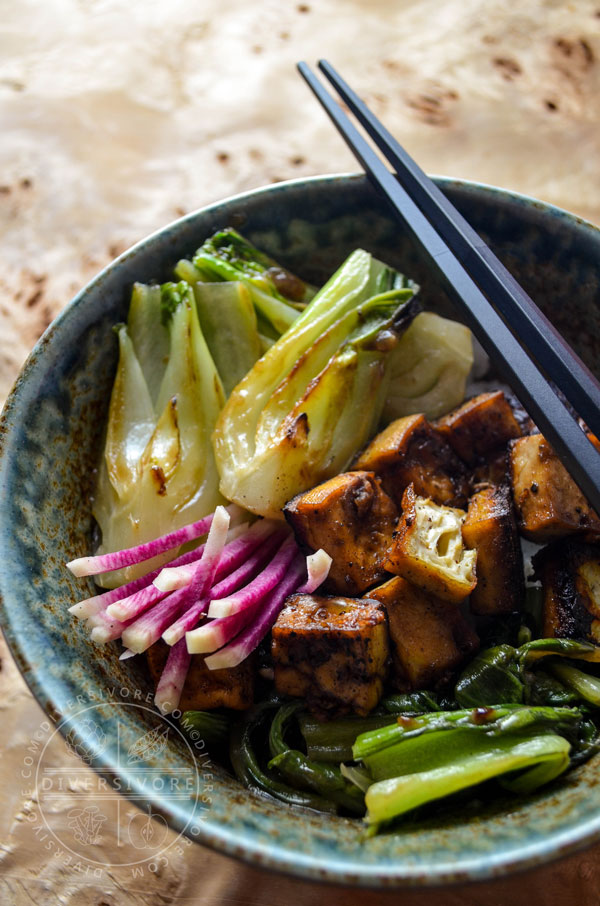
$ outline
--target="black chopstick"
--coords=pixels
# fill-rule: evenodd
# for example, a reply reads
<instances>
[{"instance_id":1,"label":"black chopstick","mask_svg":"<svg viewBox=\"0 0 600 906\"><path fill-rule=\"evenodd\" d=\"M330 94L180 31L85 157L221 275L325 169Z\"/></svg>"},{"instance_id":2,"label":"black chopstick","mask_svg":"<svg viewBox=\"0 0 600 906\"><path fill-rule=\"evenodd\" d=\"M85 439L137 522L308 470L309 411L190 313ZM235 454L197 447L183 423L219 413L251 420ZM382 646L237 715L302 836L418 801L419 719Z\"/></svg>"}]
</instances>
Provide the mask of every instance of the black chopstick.
<instances>
[{"instance_id":1,"label":"black chopstick","mask_svg":"<svg viewBox=\"0 0 600 906\"><path fill-rule=\"evenodd\" d=\"M521 345L461 262L405 189L381 160L305 63L298 63L298 69L367 173L374 184L428 255L446 290L458 305L465 321L486 350L498 372L504 376L515 392L595 510L600 514L600 454L589 440L571 411L559 397L528 353ZM478 247L482 246L482 240L477 237ZM373 129L377 122L373 116Z\"/></svg>"},{"instance_id":2,"label":"black chopstick","mask_svg":"<svg viewBox=\"0 0 600 906\"><path fill-rule=\"evenodd\" d=\"M393 167L401 183L468 271L520 341L535 357L541 367L559 388L593 433L600 437L600 384L555 328L470 225L446 197L327 61L322 60L317 64Z\"/></svg>"}]
</instances>

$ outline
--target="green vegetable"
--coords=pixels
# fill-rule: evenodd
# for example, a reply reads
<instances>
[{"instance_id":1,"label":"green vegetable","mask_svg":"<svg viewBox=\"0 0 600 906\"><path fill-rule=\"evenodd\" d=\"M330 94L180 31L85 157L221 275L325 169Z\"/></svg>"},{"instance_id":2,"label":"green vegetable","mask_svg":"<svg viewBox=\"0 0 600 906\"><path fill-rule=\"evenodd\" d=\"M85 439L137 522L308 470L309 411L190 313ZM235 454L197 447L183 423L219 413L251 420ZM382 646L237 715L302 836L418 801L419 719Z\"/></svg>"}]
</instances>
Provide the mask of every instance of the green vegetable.
<instances>
[{"instance_id":1,"label":"green vegetable","mask_svg":"<svg viewBox=\"0 0 600 906\"><path fill-rule=\"evenodd\" d=\"M412 693L398 694L387 696L380 701L380 705L386 712L394 714L419 713L430 711L436 711L440 710L440 706L433 694L425 691L417 691Z\"/></svg>"},{"instance_id":2,"label":"green vegetable","mask_svg":"<svg viewBox=\"0 0 600 906\"><path fill-rule=\"evenodd\" d=\"M286 742L283 735L286 727L292 717L303 705L302 700L281 706L272 721L269 736L269 746L272 757L268 767L279 771L288 782L302 789L312 790L355 814L364 815L364 798L361 792L343 776L338 765L319 763L298 750L291 748Z\"/></svg>"},{"instance_id":3,"label":"green vegetable","mask_svg":"<svg viewBox=\"0 0 600 906\"><path fill-rule=\"evenodd\" d=\"M181 727L188 733L196 733L206 744L208 748L222 749L228 745L231 721L229 716L209 711L190 710L183 712L180 721Z\"/></svg>"},{"instance_id":4,"label":"green vegetable","mask_svg":"<svg viewBox=\"0 0 600 906\"><path fill-rule=\"evenodd\" d=\"M464 400L467 377L473 364L473 355L471 333L467 327L455 321L446 319L430 312L422 312L414 320L403 336L392 354L391 379L383 414L384 421L388 422L403 416L422 412L429 418L436 418L457 406Z\"/></svg>"},{"instance_id":5,"label":"green vegetable","mask_svg":"<svg viewBox=\"0 0 600 906\"><path fill-rule=\"evenodd\" d=\"M343 470L377 427L387 390L389 354L416 312L415 286L402 287L406 280L361 249L354 252L298 318L290 329L271 347L233 391L217 423L213 439L223 495L254 513L281 519L281 507L296 494Z\"/></svg>"},{"instance_id":6,"label":"green vegetable","mask_svg":"<svg viewBox=\"0 0 600 906\"><path fill-rule=\"evenodd\" d=\"M321 764L309 758L300 751L287 749L270 760L269 768L278 770L289 783L304 789L311 790L355 815L364 815L365 809L363 793L355 785L344 777L339 766Z\"/></svg>"},{"instance_id":7,"label":"green vegetable","mask_svg":"<svg viewBox=\"0 0 600 906\"><path fill-rule=\"evenodd\" d=\"M526 707L509 703L492 707L484 707L446 712L435 712L414 716L400 716L396 723L358 735L352 750L354 759L366 760L385 751L385 758L393 758L390 748L411 739L423 736L435 736L443 731L465 729L477 735L497 735L510 731L530 731L534 728L546 728L563 731L570 729L582 718L579 710L571 708Z\"/></svg>"},{"instance_id":8,"label":"green vegetable","mask_svg":"<svg viewBox=\"0 0 600 906\"><path fill-rule=\"evenodd\" d=\"M119 360L111 397L105 448L92 511L103 533L98 555L132 547L197 520L215 509L222 499L218 491L218 478L210 437L224 399L223 388L200 328L193 292L186 283L157 287L135 286L127 325L118 325ZM122 584L159 564L148 560L142 565L112 572L99 579L100 583L110 587Z\"/></svg>"},{"instance_id":9,"label":"green vegetable","mask_svg":"<svg viewBox=\"0 0 600 906\"><path fill-rule=\"evenodd\" d=\"M312 792L303 792L284 783L270 770L262 768L255 752L252 737L255 732L260 729L268 713L278 705L272 702L262 702L244 714L233 726L230 737L230 760L236 776L245 786L263 791L274 797L290 804L298 805L322 811L334 813L337 809L334 803Z\"/></svg>"},{"instance_id":10,"label":"green vegetable","mask_svg":"<svg viewBox=\"0 0 600 906\"><path fill-rule=\"evenodd\" d=\"M592 662L600 662L600 647L588 642L569 639L555 638L543 638L528 642L517 649L516 656L521 664L529 664L537 659L549 656L556 656L579 659Z\"/></svg>"},{"instance_id":11,"label":"green vegetable","mask_svg":"<svg viewBox=\"0 0 600 906\"><path fill-rule=\"evenodd\" d=\"M291 719L299 710L303 705L302 700L297 700L282 705L277 711L271 723L269 731L269 748L272 758L291 749L284 739L284 733Z\"/></svg>"},{"instance_id":12,"label":"green vegetable","mask_svg":"<svg viewBox=\"0 0 600 906\"><path fill-rule=\"evenodd\" d=\"M211 236L196 253L193 264L202 281L211 282L220 280L241 281L248 288L258 312L280 334L289 328L298 316L298 309L303 307L314 296L314 289L259 250L233 229L226 229Z\"/></svg>"},{"instance_id":13,"label":"green vegetable","mask_svg":"<svg viewBox=\"0 0 600 906\"><path fill-rule=\"evenodd\" d=\"M400 776L392 776L372 784L366 792L365 800L367 807L366 822L375 828L417 807L504 774L522 771L521 775L509 781L514 791L529 792L554 778L568 768L570 744L563 738L553 734L525 738L521 735L511 733L499 738L478 737L467 731L448 731L460 734L453 746L448 745L447 734L443 737L436 753L438 757L436 766Z\"/></svg>"},{"instance_id":14,"label":"green vegetable","mask_svg":"<svg viewBox=\"0 0 600 906\"><path fill-rule=\"evenodd\" d=\"M460 676L455 688L455 696L458 704L464 707L474 707L513 702L518 703L523 701L524 691L515 662L516 653L514 648L508 645L501 645L480 652L468 665Z\"/></svg>"},{"instance_id":15,"label":"green vegetable","mask_svg":"<svg viewBox=\"0 0 600 906\"><path fill-rule=\"evenodd\" d=\"M253 366L262 353L262 346L257 327L257 320L250 293L242 283L205 283L197 282L193 286L201 328L223 384L227 397L236 385Z\"/></svg>"},{"instance_id":16,"label":"green vegetable","mask_svg":"<svg viewBox=\"0 0 600 906\"><path fill-rule=\"evenodd\" d=\"M556 661L551 662L553 663L547 665L547 669L559 679L562 684L575 693L582 699L596 707L600 707L600 679L581 670L568 663Z\"/></svg>"},{"instance_id":17,"label":"green vegetable","mask_svg":"<svg viewBox=\"0 0 600 906\"><path fill-rule=\"evenodd\" d=\"M319 721L307 713L300 713L299 718L300 728L307 747L308 755L312 758L321 762L336 763L352 758L352 747L358 735L383 727L389 726L392 719L389 714L381 715L373 715L363 718L342 718L326 721Z\"/></svg>"},{"instance_id":18,"label":"green vegetable","mask_svg":"<svg viewBox=\"0 0 600 906\"><path fill-rule=\"evenodd\" d=\"M551 676L544 670L536 670L534 674L530 677L530 682L528 688L528 700L530 704L535 705L557 707L574 705L580 702L580 696L571 690L567 689L559 680Z\"/></svg>"}]
</instances>

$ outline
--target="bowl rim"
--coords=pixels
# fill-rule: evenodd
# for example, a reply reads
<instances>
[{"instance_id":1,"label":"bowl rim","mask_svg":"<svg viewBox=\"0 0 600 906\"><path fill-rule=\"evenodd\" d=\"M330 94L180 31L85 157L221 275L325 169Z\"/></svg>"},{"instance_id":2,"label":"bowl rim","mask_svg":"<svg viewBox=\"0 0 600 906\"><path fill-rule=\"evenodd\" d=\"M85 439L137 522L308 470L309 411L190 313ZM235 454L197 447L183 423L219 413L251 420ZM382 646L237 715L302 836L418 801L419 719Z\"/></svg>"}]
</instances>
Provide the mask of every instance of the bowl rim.
<instances>
[{"instance_id":1,"label":"bowl rim","mask_svg":"<svg viewBox=\"0 0 600 906\"><path fill-rule=\"evenodd\" d=\"M309 880L372 888L421 886L433 887L469 881L484 881L531 868L578 851L600 839L600 812L597 817L572 828L567 828L535 844L522 846L517 853L488 854L474 858L469 865L454 869L450 863L432 868L426 873L423 865L364 864L351 868L350 863L333 857L325 864L315 856L279 845L265 845L206 817L200 822L201 832L191 839L226 855L240 859L252 865ZM135 243L96 274L65 306L41 336L27 358L6 400L0 419L0 475L2 471L13 410L18 404L21 390L44 348L54 333L79 305L84 304L87 294L94 289L120 264L184 225L237 203L312 184L328 185L342 181L352 184L367 180L364 174L356 172L301 177L244 191L197 209L164 225ZM435 175L435 180L442 189L455 187L469 193L507 200L548 213L587 233L591 229L600 240L600 228L584 219L552 204L522 193L476 181ZM0 586L0 614L3 633L10 651L31 693L46 713L63 712L44 687L39 670L31 669L26 650L13 632L3 590ZM148 794L146 803L135 802L142 808L145 804L168 816L171 827L181 831L186 819L175 809L166 808L159 795ZM90 765L101 777L114 778L115 770L97 756ZM66 735L68 723L64 722L61 732Z\"/></svg>"}]
</instances>

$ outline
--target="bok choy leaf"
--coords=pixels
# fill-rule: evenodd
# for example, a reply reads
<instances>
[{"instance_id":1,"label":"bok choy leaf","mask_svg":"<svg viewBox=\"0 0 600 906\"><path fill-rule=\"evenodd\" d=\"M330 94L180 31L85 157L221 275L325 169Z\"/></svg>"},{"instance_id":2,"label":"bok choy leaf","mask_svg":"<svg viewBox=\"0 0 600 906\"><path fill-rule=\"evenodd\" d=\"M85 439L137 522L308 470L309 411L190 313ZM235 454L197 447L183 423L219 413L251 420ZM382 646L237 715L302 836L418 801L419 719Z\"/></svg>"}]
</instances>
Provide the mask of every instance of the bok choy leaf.
<instances>
[{"instance_id":1,"label":"bok choy leaf","mask_svg":"<svg viewBox=\"0 0 600 906\"><path fill-rule=\"evenodd\" d=\"M222 384L201 331L193 292L186 283L155 287L135 285L128 323L118 327L119 361L110 403L106 443L97 486L93 511L103 535L98 554L130 548L192 522L213 511L222 500L218 490L218 478L210 437L224 400ZM100 577L100 583L110 587L121 584L158 565L159 561L115 571Z\"/></svg>"},{"instance_id":2,"label":"bok choy leaf","mask_svg":"<svg viewBox=\"0 0 600 906\"><path fill-rule=\"evenodd\" d=\"M471 332L465 325L430 312L419 313L398 343L392 355L391 378L383 415L386 422L408 415L422 412L430 419L439 417L461 403L465 396L467 378L473 364L473 354Z\"/></svg>"},{"instance_id":3,"label":"bok choy leaf","mask_svg":"<svg viewBox=\"0 0 600 906\"><path fill-rule=\"evenodd\" d=\"M377 427L388 389L390 353L416 313L416 285L360 249L351 255L290 327L256 364L233 391L217 423L213 439L223 495L258 515L281 518L281 507L296 494L343 470Z\"/></svg>"}]
</instances>

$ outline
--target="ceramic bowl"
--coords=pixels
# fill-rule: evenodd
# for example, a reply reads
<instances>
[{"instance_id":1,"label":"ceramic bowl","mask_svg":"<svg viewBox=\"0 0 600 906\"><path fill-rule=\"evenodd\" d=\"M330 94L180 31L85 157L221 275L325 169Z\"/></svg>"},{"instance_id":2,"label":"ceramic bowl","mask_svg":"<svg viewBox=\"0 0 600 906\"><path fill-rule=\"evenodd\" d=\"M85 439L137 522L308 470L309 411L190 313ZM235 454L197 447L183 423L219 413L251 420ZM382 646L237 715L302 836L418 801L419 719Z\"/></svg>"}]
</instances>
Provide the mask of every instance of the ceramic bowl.
<instances>
[{"instance_id":1,"label":"ceramic bowl","mask_svg":"<svg viewBox=\"0 0 600 906\"><path fill-rule=\"evenodd\" d=\"M97 770L125 794L162 815L170 825L206 845L249 862L307 878L370 886L426 885L487 878L542 863L592 843L600 837L600 755L531 798L500 799L478 811L464 810L404 823L395 831L365 841L360 821L299 810L247 790L215 763L210 788L199 804L194 794L165 795L171 777L186 774L196 757L176 731L161 737L165 745L147 747L133 764L122 757L123 745L151 737L161 719L150 707L133 707L151 697L151 686L142 658L119 662L117 646L94 647L82 625L68 615L67 606L94 591L90 581L73 579L63 564L91 547L90 496L116 360L114 323L124 319L132 282L169 279L177 259L194 251L214 229L232 225L304 277L318 284L358 245L419 280L427 306L450 311L449 302L428 273L428 265L389 214L386 206L363 176L333 176L284 183L241 195L183 218L142 241L111 264L74 298L43 336L29 358L6 405L1 424L0 495L0 583L2 622L8 643L35 697ZM595 372L600 372L600 232L580 219L543 203L494 188L460 181L440 180L442 187ZM86 702L94 703L95 722L84 719ZM148 785L139 764L161 781Z\"/></svg>"}]
</instances>

